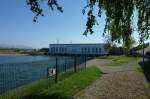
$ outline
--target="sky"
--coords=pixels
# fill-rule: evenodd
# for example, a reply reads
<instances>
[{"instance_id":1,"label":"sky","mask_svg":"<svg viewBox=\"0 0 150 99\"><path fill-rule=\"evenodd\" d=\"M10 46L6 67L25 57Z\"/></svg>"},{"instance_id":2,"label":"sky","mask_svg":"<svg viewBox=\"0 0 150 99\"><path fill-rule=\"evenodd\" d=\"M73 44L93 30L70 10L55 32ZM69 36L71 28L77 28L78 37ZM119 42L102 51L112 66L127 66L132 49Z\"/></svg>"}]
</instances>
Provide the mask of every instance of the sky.
<instances>
[{"instance_id":1,"label":"sky","mask_svg":"<svg viewBox=\"0 0 150 99\"><path fill-rule=\"evenodd\" d=\"M44 9L45 16L43 17L39 17L38 21L35 23L32 21L34 16L34 14L30 11L28 6L26 4L26 0L1 0L0 7L0 44L15 45L22 45L34 48L49 47L47 46L51 43L58 43L56 42L63 43L102 43L104 42L104 38L102 36L103 29L102 28L104 28L104 18L102 18L98 21L100 21L100 25L95 27L95 33L91 35L88 35L87 37L83 35L83 33L86 27L85 27L87 16L82 14L82 10L86 4L85 0L59 0L62 1L58 3L63 7L64 12L62 13L56 10L52 11L46 6L46 3L43 2L42 5L44 5L45 4ZM101 27L101 29L97 28Z\"/></svg>"},{"instance_id":2,"label":"sky","mask_svg":"<svg viewBox=\"0 0 150 99\"><path fill-rule=\"evenodd\" d=\"M82 15L82 10L86 4L86 0L59 0L60 5L63 7L64 12L62 13L56 10L52 11L46 6L46 3L42 2L42 6L44 9L44 17L39 17L39 18L36 23L32 21L34 16L34 15L30 10L26 3L26 0L1 0L0 7L0 44L15 45L22 45L34 48L38 48L47 47L52 43L81 43L104 43L106 40L102 36L103 31L105 23L105 18L103 15L102 18L98 19L99 23L99 25L94 27L95 34L89 35L87 37L83 35L83 33L86 27L85 25L86 23L86 15Z\"/></svg>"}]
</instances>

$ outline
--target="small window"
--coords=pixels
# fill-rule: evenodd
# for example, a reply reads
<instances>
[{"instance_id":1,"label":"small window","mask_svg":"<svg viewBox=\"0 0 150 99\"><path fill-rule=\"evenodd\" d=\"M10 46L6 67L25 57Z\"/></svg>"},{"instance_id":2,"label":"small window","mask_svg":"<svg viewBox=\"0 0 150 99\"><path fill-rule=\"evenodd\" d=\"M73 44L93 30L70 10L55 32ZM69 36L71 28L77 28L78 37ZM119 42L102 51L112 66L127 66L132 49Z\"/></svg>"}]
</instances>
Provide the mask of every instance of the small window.
<instances>
[{"instance_id":1,"label":"small window","mask_svg":"<svg viewBox=\"0 0 150 99\"><path fill-rule=\"evenodd\" d=\"M56 54L58 52L58 48L56 48Z\"/></svg>"},{"instance_id":2,"label":"small window","mask_svg":"<svg viewBox=\"0 0 150 99\"><path fill-rule=\"evenodd\" d=\"M92 48L92 52L95 53L95 48Z\"/></svg>"},{"instance_id":3,"label":"small window","mask_svg":"<svg viewBox=\"0 0 150 99\"><path fill-rule=\"evenodd\" d=\"M87 53L87 48L85 48L85 53Z\"/></svg>"},{"instance_id":4,"label":"small window","mask_svg":"<svg viewBox=\"0 0 150 99\"><path fill-rule=\"evenodd\" d=\"M65 52L65 48L62 48L62 52L64 53Z\"/></svg>"},{"instance_id":5,"label":"small window","mask_svg":"<svg viewBox=\"0 0 150 99\"><path fill-rule=\"evenodd\" d=\"M53 52L55 53L55 48L53 48Z\"/></svg>"},{"instance_id":6,"label":"small window","mask_svg":"<svg viewBox=\"0 0 150 99\"><path fill-rule=\"evenodd\" d=\"M65 48L65 53L67 53L67 48Z\"/></svg>"},{"instance_id":7,"label":"small window","mask_svg":"<svg viewBox=\"0 0 150 99\"><path fill-rule=\"evenodd\" d=\"M53 52L53 48L51 48L51 54Z\"/></svg>"},{"instance_id":8,"label":"small window","mask_svg":"<svg viewBox=\"0 0 150 99\"><path fill-rule=\"evenodd\" d=\"M81 48L81 52L84 53L84 48Z\"/></svg>"},{"instance_id":9,"label":"small window","mask_svg":"<svg viewBox=\"0 0 150 99\"><path fill-rule=\"evenodd\" d=\"M101 48L99 48L99 53L101 53Z\"/></svg>"},{"instance_id":10,"label":"small window","mask_svg":"<svg viewBox=\"0 0 150 99\"><path fill-rule=\"evenodd\" d=\"M98 48L96 48L96 53L98 53Z\"/></svg>"},{"instance_id":11,"label":"small window","mask_svg":"<svg viewBox=\"0 0 150 99\"><path fill-rule=\"evenodd\" d=\"M90 53L90 48L88 48L88 53Z\"/></svg>"},{"instance_id":12,"label":"small window","mask_svg":"<svg viewBox=\"0 0 150 99\"><path fill-rule=\"evenodd\" d=\"M59 49L59 53L61 53L61 46Z\"/></svg>"}]
</instances>

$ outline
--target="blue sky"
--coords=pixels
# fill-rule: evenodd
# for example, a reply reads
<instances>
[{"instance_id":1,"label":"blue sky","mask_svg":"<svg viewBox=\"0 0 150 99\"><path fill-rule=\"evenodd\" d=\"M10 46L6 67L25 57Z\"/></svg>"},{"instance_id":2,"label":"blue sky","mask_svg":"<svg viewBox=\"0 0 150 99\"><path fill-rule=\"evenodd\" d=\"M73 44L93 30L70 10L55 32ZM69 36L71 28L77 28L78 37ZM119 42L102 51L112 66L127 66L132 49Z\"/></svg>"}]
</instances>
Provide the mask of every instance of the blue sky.
<instances>
[{"instance_id":1,"label":"blue sky","mask_svg":"<svg viewBox=\"0 0 150 99\"><path fill-rule=\"evenodd\" d=\"M104 19L103 17L100 21L100 25L95 28L95 32L97 32L92 35L89 35L86 37L82 35L85 29L86 20L86 16L82 14L82 10L86 3L85 0L63 0L59 3L63 6L64 11L65 12L61 13L56 10L57 11L51 11L47 6L43 6L45 7L45 16L38 19L38 22L34 23L32 20L34 15L29 9L25 1L27 0L1 0L0 7L0 44L17 45L24 45L36 48L47 47L49 43L56 43L58 39L60 44L61 43L70 43L71 39L73 43L103 43L104 41L104 37L103 39L102 35L104 24ZM97 27L101 27L101 30L97 29Z\"/></svg>"},{"instance_id":2,"label":"blue sky","mask_svg":"<svg viewBox=\"0 0 150 99\"><path fill-rule=\"evenodd\" d=\"M101 43L105 42L105 40L102 36L103 30L105 24L104 23L105 18L103 16L99 21L99 26L94 27L95 33L86 37L82 35L85 29L86 20L86 16L82 14L82 10L83 8L86 4L86 0L59 0L61 5L63 6L64 11L65 12L61 13L57 11L58 10L52 11L46 6L42 6L46 9L44 10L45 16L43 17L39 17L38 21L35 24L32 20L34 16L35 15L31 12L26 4L26 0L1 0L0 7L0 44L17 45L24 45L35 48L48 47L48 44L52 43L56 43L58 39L60 44L61 43L70 43L71 40L73 44L74 43Z\"/></svg>"}]
</instances>

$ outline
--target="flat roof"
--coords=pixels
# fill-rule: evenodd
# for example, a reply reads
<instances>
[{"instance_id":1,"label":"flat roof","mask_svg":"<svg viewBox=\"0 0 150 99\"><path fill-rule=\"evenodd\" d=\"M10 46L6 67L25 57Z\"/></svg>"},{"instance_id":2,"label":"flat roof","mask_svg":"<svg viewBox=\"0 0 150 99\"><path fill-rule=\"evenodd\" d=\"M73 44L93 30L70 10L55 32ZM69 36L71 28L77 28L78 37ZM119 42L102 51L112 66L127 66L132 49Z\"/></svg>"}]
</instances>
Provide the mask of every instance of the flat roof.
<instances>
[{"instance_id":1,"label":"flat roof","mask_svg":"<svg viewBox=\"0 0 150 99\"><path fill-rule=\"evenodd\" d=\"M62 43L58 44L60 43L56 44L48 44L51 45L96 45L107 44L105 43L69 43L71 44L65 43L64 44Z\"/></svg>"}]
</instances>

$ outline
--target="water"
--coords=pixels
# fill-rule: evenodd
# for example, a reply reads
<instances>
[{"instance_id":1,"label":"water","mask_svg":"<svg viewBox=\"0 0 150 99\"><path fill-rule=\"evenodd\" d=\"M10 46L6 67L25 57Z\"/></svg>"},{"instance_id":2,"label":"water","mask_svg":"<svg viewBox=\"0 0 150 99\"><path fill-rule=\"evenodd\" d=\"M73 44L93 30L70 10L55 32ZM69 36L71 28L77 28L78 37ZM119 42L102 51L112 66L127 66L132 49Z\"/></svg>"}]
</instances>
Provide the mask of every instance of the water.
<instances>
[{"instance_id":1,"label":"water","mask_svg":"<svg viewBox=\"0 0 150 99\"><path fill-rule=\"evenodd\" d=\"M12 56L8 55L6 56L0 56L0 94L3 93L7 91L15 88L32 82L36 80L38 80L42 78L46 78L47 74L47 68L50 67L54 67L55 65L55 57L45 56ZM68 62L73 63L73 59L68 57L64 57L59 57L59 64L63 64L65 62L66 58Z\"/></svg>"},{"instance_id":2,"label":"water","mask_svg":"<svg viewBox=\"0 0 150 99\"><path fill-rule=\"evenodd\" d=\"M54 57L44 56L35 56L21 55L1 55L0 58L0 64L5 63L16 63L29 62L35 61L48 60L53 58Z\"/></svg>"}]
</instances>

